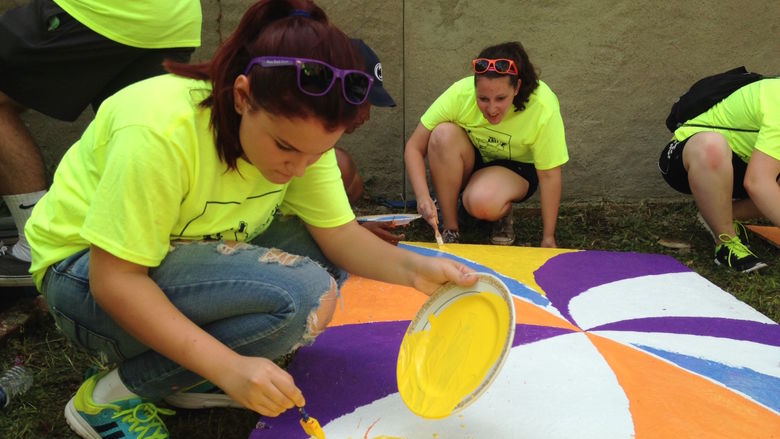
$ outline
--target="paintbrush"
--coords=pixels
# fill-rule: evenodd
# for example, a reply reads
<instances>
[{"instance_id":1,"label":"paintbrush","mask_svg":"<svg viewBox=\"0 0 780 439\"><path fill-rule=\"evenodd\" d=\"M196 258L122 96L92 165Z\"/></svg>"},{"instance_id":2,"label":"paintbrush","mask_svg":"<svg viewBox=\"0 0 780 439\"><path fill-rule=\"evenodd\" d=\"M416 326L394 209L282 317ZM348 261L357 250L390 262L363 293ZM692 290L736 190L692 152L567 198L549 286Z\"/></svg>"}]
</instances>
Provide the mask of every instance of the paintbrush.
<instances>
[{"instance_id":1,"label":"paintbrush","mask_svg":"<svg viewBox=\"0 0 780 439\"><path fill-rule=\"evenodd\" d=\"M434 226L433 226L435 234L435 239L439 247L443 246L444 244L442 237L440 233L437 220L434 221Z\"/></svg>"},{"instance_id":2,"label":"paintbrush","mask_svg":"<svg viewBox=\"0 0 780 439\"><path fill-rule=\"evenodd\" d=\"M316 419L308 415L304 407L299 407L299 411L301 415L300 423L305 433L317 439L326 439L326 436L319 423Z\"/></svg>"}]
</instances>

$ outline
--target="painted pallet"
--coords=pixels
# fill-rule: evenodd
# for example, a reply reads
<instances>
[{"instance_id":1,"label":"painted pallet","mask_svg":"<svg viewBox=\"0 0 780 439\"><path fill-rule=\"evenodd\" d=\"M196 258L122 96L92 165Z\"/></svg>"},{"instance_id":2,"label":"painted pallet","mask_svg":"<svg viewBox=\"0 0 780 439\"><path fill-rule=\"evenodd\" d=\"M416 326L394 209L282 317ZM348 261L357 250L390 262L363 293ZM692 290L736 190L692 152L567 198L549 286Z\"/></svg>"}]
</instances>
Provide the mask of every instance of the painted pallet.
<instances>
[{"instance_id":1,"label":"painted pallet","mask_svg":"<svg viewBox=\"0 0 780 439\"><path fill-rule=\"evenodd\" d=\"M476 269L500 276L514 295L517 318L513 349L494 383L478 401L452 417L436 420L418 418L405 407L398 393L395 373L398 348L406 328L426 296L408 288L352 277L342 289L343 302L330 326L311 347L301 348L289 369L307 399L307 410L320 421L328 437L341 438L572 438L657 438L712 437L769 438L780 433L780 326L667 255L472 245L447 245L440 250L433 244L407 243L402 246L423 254L436 254L466 262ZM270 430L255 430L251 438L306 438L293 411L274 419L263 418Z\"/></svg>"}]
</instances>

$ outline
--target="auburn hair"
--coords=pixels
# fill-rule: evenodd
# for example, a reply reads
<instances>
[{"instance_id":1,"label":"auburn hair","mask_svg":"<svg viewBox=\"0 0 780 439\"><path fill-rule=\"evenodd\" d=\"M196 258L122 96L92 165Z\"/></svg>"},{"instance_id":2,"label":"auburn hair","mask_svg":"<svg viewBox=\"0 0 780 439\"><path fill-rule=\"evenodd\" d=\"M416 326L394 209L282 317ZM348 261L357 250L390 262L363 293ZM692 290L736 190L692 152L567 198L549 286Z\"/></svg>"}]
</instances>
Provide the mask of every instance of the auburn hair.
<instances>
[{"instance_id":1,"label":"auburn hair","mask_svg":"<svg viewBox=\"0 0 780 439\"><path fill-rule=\"evenodd\" d=\"M518 75L510 75L502 74L492 71L488 71L479 74L475 73L475 84L478 77L486 77L490 78L503 77L508 77L512 86L515 87L520 79L521 83L520 90L513 99L516 112L524 110L531 94L538 86L538 77L534 67L530 61L527 53L520 42L507 42L488 47L482 50L476 58L503 59L509 59L513 60L518 70Z\"/></svg>"},{"instance_id":2,"label":"auburn hair","mask_svg":"<svg viewBox=\"0 0 780 439\"><path fill-rule=\"evenodd\" d=\"M231 169L237 169L237 160L244 154L238 137L241 115L236 112L233 91L235 79L244 72L251 59L261 56L305 57L319 60L343 69L363 70L362 59L347 36L330 22L324 11L310 0L259 0L245 12L236 29L217 50L210 61L197 64L165 63L167 70L180 76L211 81L212 87L211 94L200 104L211 109L210 123L219 156ZM352 124L357 114L357 106L346 102L343 97L339 80L325 96L311 96L299 91L295 66L266 68L255 66L248 74L253 105L276 116L305 119L313 117L321 120L325 128L332 131Z\"/></svg>"}]
</instances>

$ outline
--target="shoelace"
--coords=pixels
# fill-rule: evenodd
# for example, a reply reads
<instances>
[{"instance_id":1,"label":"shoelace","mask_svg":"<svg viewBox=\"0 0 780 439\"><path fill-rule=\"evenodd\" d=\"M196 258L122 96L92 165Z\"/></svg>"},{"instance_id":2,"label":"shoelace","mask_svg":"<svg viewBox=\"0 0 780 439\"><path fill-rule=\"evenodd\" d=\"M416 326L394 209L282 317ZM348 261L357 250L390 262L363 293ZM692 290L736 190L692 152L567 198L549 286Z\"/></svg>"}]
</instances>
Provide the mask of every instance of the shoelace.
<instances>
[{"instance_id":1,"label":"shoelace","mask_svg":"<svg viewBox=\"0 0 780 439\"><path fill-rule=\"evenodd\" d=\"M748 244L748 236L747 229L740 221L734 220L733 223L735 230L736 236L741 236L745 237L745 245Z\"/></svg>"},{"instance_id":2,"label":"shoelace","mask_svg":"<svg viewBox=\"0 0 780 439\"><path fill-rule=\"evenodd\" d=\"M163 423L159 416L160 414L165 415L174 415L175 411L156 407L153 403L140 403L134 407L114 414L113 418L117 418L121 417L122 422L131 424L128 431L141 433L137 439L159 439L170 438Z\"/></svg>"},{"instance_id":3,"label":"shoelace","mask_svg":"<svg viewBox=\"0 0 780 439\"><path fill-rule=\"evenodd\" d=\"M755 256L741 241L737 236L732 237L726 234L719 235L719 239L729 250L729 262L732 255L736 255L740 259L749 255Z\"/></svg>"},{"instance_id":4,"label":"shoelace","mask_svg":"<svg viewBox=\"0 0 780 439\"><path fill-rule=\"evenodd\" d=\"M8 248L4 243L3 241L0 241L0 256L3 256L7 254L8 252Z\"/></svg>"}]
</instances>

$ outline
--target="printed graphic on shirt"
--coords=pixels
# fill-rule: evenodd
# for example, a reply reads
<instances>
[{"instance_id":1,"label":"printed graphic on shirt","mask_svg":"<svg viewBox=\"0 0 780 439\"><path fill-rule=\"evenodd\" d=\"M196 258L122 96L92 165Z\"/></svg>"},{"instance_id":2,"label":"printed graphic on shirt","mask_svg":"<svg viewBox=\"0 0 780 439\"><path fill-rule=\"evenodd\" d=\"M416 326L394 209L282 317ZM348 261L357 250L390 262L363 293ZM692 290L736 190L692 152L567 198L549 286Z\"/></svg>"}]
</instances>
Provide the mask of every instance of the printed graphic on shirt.
<instances>
[{"instance_id":1,"label":"printed graphic on shirt","mask_svg":"<svg viewBox=\"0 0 780 439\"><path fill-rule=\"evenodd\" d=\"M478 130L467 129L467 133L472 143L481 153L483 157L488 160L503 159L512 159L511 146L511 134L501 132L488 128L482 128Z\"/></svg>"},{"instance_id":2,"label":"printed graphic on shirt","mask_svg":"<svg viewBox=\"0 0 780 439\"><path fill-rule=\"evenodd\" d=\"M205 202L202 212L188 221L182 229L174 239L196 236L200 236L205 240L224 240L247 241L258 235L269 226L279 208L278 198L270 196L281 192L277 190L248 198L245 202L235 201L209 201ZM228 228L218 232L204 233L198 231L205 230L213 230L219 226ZM258 215L258 213L268 211L272 213L266 215ZM274 203L270 206L266 206L268 202Z\"/></svg>"}]
</instances>

